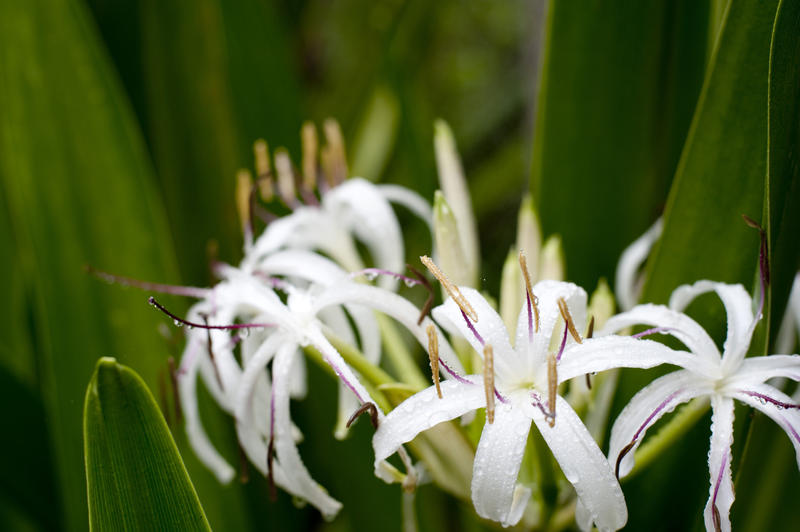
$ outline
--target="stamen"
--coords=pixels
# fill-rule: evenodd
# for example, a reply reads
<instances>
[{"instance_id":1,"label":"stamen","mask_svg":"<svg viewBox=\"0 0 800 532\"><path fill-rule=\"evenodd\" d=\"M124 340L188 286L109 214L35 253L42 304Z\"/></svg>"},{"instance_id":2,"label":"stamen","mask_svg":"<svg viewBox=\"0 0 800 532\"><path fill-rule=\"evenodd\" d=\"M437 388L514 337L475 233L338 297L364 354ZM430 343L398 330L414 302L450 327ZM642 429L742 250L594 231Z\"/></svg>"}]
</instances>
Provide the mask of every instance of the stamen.
<instances>
[{"instance_id":1,"label":"stamen","mask_svg":"<svg viewBox=\"0 0 800 532\"><path fill-rule=\"evenodd\" d=\"M148 282L124 276L113 274L100 270L96 269L90 265L85 265L84 270L89 274L108 283L137 288L148 291L181 296L196 298L200 299L206 297L211 293L211 289L189 286L181 286Z\"/></svg>"},{"instance_id":2,"label":"stamen","mask_svg":"<svg viewBox=\"0 0 800 532\"><path fill-rule=\"evenodd\" d=\"M484 385L486 401L487 418L488 423L492 424L494 420L495 408L494 381L493 352L492 346L487 344L484 348L483 352L484 356L484 376Z\"/></svg>"},{"instance_id":3,"label":"stamen","mask_svg":"<svg viewBox=\"0 0 800 532\"><path fill-rule=\"evenodd\" d=\"M653 334L660 334L667 333L677 329L670 327L653 327L655 328L648 329L644 331L631 335L631 337L639 339Z\"/></svg>"},{"instance_id":4,"label":"stamen","mask_svg":"<svg viewBox=\"0 0 800 532\"><path fill-rule=\"evenodd\" d=\"M439 399L442 399L443 397L440 385L439 367L438 338L434 324L429 324L426 329L428 340L428 349L430 364L432 372L432 376Z\"/></svg>"},{"instance_id":5,"label":"stamen","mask_svg":"<svg viewBox=\"0 0 800 532\"><path fill-rule=\"evenodd\" d=\"M462 294L457 286L453 284L431 259L427 256L421 256L420 260L442 285L447 293L460 308L462 312L474 322L478 322L478 315L469 302Z\"/></svg>"},{"instance_id":6,"label":"stamen","mask_svg":"<svg viewBox=\"0 0 800 532\"><path fill-rule=\"evenodd\" d=\"M345 147L342 133L339 125L337 121L329 118L323 124L324 133L326 138L326 144L321 153L323 166L330 185L333 187L343 182L347 177L348 173Z\"/></svg>"},{"instance_id":7,"label":"stamen","mask_svg":"<svg viewBox=\"0 0 800 532\"><path fill-rule=\"evenodd\" d=\"M372 425L374 429L378 429L378 413L377 408L375 404L371 402L365 402L353 413L346 423L346 428L348 428L354 423L356 419L364 413L369 412L370 416L370 420Z\"/></svg>"},{"instance_id":8,"label":"stamen","mask_svg":"<svg viewBox=\"0 0 800 532\"><path fill-rule=\"evenodd\" d=\"M636 439L634 439L622 449L618 455L616 462L615 469L615 476L619 481L619 471L622 459L630 452L636 443Z\"/></svg>"},{"instance_id":9,"label":"stamen","mask_svg":"<svg viewBox=\"0 0 800 532\"><path fill-rule=\"evenodd\" d=\"M592 339L593 335L595 320L594 316L591 316L587 330L586 339ZM586 386L590 390L592 389L590 374L586 372L585 377Z\"/></svg>"},{"instance_id":10,"label":"stamen","mask_svg":"<svg viewBox=\"0 0 800 532\"><path fill-rule=\"evenodd\" d=\"M565 327L563 333L561 342L560 347L558 353L556 357L556 361L560 361L560 359L563 354L565 347L567 336L568 327Z\"/></svg>"},{"instance_id":11,"label":"stamen","mask_svg":"<svg viewBox=\"0 0 800 532\"><path fill-rule=\"evenodd\" d=\"M769 403L775 405L779 409L800 409L800 404L786 403L775 399L768 395L760 393L747 390L738 390L742 393L749 396L754 397L761 403L764 404Z\"/></svg>"},{"instance_id":12,"label":"stamen","mask_svg":"<svg viewBox=\"0 0 800 532\"><path fill-rule=\"evenodd\" d=\"M253 184L252 176L248 170L241 169L237 173L236 203L243 235L245 236L245 241L249 242L252 237L253 230L251 202L252 202Z\"/></svg>"},{"instance_id":13,"label":"stamen","mask_svg":"<svg viewBox=\"0 0 800 532\"><path fill-rule=\"evenodd\" d=\"M278 190L282 200L288 208L293 208L298 204L296 194L292 164L288 151L284 148L278 148L275 152L275 165L278 176Z\"/></svg>"},{"instance_id":14,"label":"stamen","mask_svg":"<svg viewBox=\"0 0 800 532\"><path fill-rule=\"evenodd\" d=\"M539 319L538 298L533 294L531 281L529 271L527 267L527 259L522 250L519 251L519 258L520 268L525 282L528 318L529 341L532 341L533 328L532 324L533 320L532 312L535 317L535 332L539 332Z\"/></svg>"},{"instance_id":15,"label":"stamen","mask_svg":"<svg viewBox=\"0 0 800 532\"><path fill-rule=\"evenodd\" d=\"M177 381L179 370L177 370L174 357L170 356L167 360L168 364L168 370L170 378L171 387L176 424L182 423L183 419L182 407L180 401Z\"/></svg>"},{"instance_id":16,"label":"stamen","mask_svg":"<svg viewBox=\"0 0 800 532\"><path fill-rule=\"evenodd\" d=\"M318 140L316 128L312 122L308 121L303 124L301 132L302 152L302 173L303 175L302 188L307 191L313 191L316 186L317 178L317 170Z\"/></svg>"},{"instance_id":17,"label":"stamen","mask_svg":"<svg viewBox=\"0 0 800 532\"><path fill-rule=\"evenodd\" d=\"M253 148L254 152L256 175L256 180L258 185L261 198L264 202L271 202L274 196L273 177L270 167L268 148L267 142L260 138L254 144Z\"/></svg>"},{"instance_id":18,"label":"stamen","mask_svg":"<svg viewBox=\"0 0 800 532\"><path fill-rule=\"evenodd\" d=\"M255 328L273 327L277 325L269 323L251 323L224 325L207 325L189 321L179 317L168 310L151 296L148 299L148 303L155 307L162 312L171 318L177 326L185 325L194 328L225 330L233 330Z\"/></svg>"},{"instance_id":19,"label":"stamen","mask_svg":"<svg viewBox=\"0 0 800 532\"><path fill-rule=\"evenodd\" d=\"M212 345L211 330L208 325L208 314L200 314L203 320L206 329L207 337L207 349L210 360L215 373L216 379L221 391L224 393L224 388L220 373L214 357Z\"/></svg>"},{"instance_id":20,"label":"stamen","mask_svg":"<svg viewBox=\"0 0 800 532\"><path fill-rule=\"evenodd\" d=\"M463 384L474 384L474 383L466 379L450 368L445 362L445 361L440 358L438 361L441 367L452 377L457 381Z\"/></svg>"},{"instance_id":21,"label":"stamen","mask_svg":"<svg viewBox=\"0 0 800 532\"><path fill-rule=\"evenodd\" d=\"M548 364L548 406L550 410L550 414L548 417L548 423L551 428L555 426L556 408L556 401L558 381L557 380L557 361L555 356L551 353L550 353L547 360Z\"/></svg>"},{"instance_id":22,"label":"stamen","mask_svg":"<svg viewBox=\"0 0 800 532\"><path fill-rule=\"evenodd\" d=\"M539 397L535 392L531 392L531 396L533 400L532 405L536 407L541 411L549 425L549 426L553 427L555 422L555 413L547 410L543 405Z\"/></svg>"},{"instance_id":23,"label":"stamen","mask_svg":"<svg viewBox=\"0 0 800 532\"><path fill-rule=\"evenodd\" d=\"M576 329L575 325L567 306L566 302L563 298L559 298L558 303L559 309L564 320L565 321L571 335L578 344L582 343L582 340Z\"/></svg>"},{"instance_id":24,"label":"stamen","mask_svg":"<svg viewBox=\"0 0 800 532\"><path fill-rule=\"evenodd\" d=\"M433 287L426 277L418 270L407 263L406 267L421 285L425 288L428 293L428 295L421 309L419 317L417 321L417 325L421 325L426 315L429 314L433 304L435 295Z\"/></svg>"},{"instance_id":25,"label":"stamen","mask_svg":"<svg viewBox=\"0 0 800 532\"><path fill-rule=\"evenodd\" d=\"M765 301L766 289L770 282L770 274L768 245L766 232L761 225L746 215L742 214L743 219L747 225L758 230L760 238L759 257L760 289L758 312L751 328L755 328L755 324L761 317Z\"/></svg>"}]
</instances>

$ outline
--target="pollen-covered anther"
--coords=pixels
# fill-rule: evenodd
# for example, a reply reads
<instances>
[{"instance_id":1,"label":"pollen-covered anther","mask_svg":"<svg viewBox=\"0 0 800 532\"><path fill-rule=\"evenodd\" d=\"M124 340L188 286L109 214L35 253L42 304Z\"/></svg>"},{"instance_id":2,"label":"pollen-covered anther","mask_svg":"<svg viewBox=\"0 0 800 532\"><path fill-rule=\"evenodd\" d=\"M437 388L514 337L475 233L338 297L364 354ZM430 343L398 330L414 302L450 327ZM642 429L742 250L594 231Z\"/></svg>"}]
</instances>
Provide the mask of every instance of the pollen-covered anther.
<instances>
[{"instance_id":1,"label":"pollen-covered anther","mask_svg":"<svg viewBox=\"0 0 800 532\"><path fill-rule=\"evenodd\" d=\"M275 165L278 176L278 190L282 200L288 207L293 208L297 203L294 175L292 164L288 151L284 148L278 148L275 153Z\"/></svg>"},{"instance_id":2,"label":"pollen-covered anther","mask_svg":"<svg viewBox=\"0 0 800 532\"><path fill-rule=\"evenodd\" d=\"M574 339L578 343L582 343L582 339L578 333L571 315L568 309L566 302L563 298L558 298L558 306L562 316L568 328L570 334Z\"/></svg>"},{"instance_id":3,"label":"pollen-covered anther","mask_svg":"<svg viewBox=\"0 0 800 532\"><path fill-rule=\"evenodd\" d=\"M242 169L237 172L236 199L236 204L242 230L243 234L249 238L252 234L252 204L253 180L250 172L246 169Z\"/></svg>"},{"instance_id":4,"label":"pollen-covered anther","mask_svg":"<svg viewBox=\"0 0 800 532\"><path fill-rule=\"evenodd\" d=\"M550 353L547 358L548 376L548 407L550 411L547 421L550 427L554 427L556 414L556 399L558 383L557 370L557 361L556 356L552 353Z\"/></svg>"},{"instance_id":5,"label":"pollen-covered anther","mask_svg":"<svg viewBox=\"0 0 800 532\"><path fill-rule=\"evenodd\" d=\"M303 176L302 183L302 188L307 191L313 191L316 186L318 171L318 149L319 151L317 132L316 128L312 122L308 121L303 124L301 132L302 154L302 172Z\"/></svg>"},{"instance_id":6,"label":"pollen-covered anther","mask_svg":"<svg viewBox=\"0 0 800 532\"><path fill-rule=\"evenodd\" d=\"M270 166L268 146L267 142L261 139L254 142L253 148L255 163L256 179L262 201L269 202L272 200L274 195L273 178Z\"/></svg>"},{"instance_id":7,"label":"pollen-covered anther","mask_svg":"<svg viewBox=\"0 0 800 532\"><path fill-rule=\"evenodd\" d=\"M439 398L442 399L443 397L440 384L439 359L438 348L438 338L434 324L429 324L426 329L428 340L428 350L433 380Z\"/></svg>"},{"instance_id":8,"label":"pollen-covered anther","mask_svg":"<svg viewBox=\"0 0 800 532\"><path fill-rule=\"evenodd\" d=\"M493 356L492 345L486 344L483 350L484 358L483 363L484 383L486 402L487 419L490 424L494 422L495 406L494 371Z\"/></svg>"},{"instance_id":9,"label":"pollen-covered anther","mask_svg":"<svg viewBox=\"0 0 800 532\"><path fill-rule=\"evenodd\" d=\"M371 402L365 402L353 413L346 423L346 427L349 428L355 421L359 417L365 412L369 412L371 424L376 430L378 427L378 412L377 408L375 404Z\"/></svg>"},{"instance_id":10,"label":"pollen-covered anther","mask_svg":"<svg viewBox=\"0 0 800 532\"><path fill-rule=\"evenodd\" d=\"M321 151L322 166L328 182L331 187L335 186L344 182L348 174L345 146L343 137L340 126L336 120L329 118L323 124L323 128L326 141L326 145Z\"/></svg>"},{"instance_id":11,"label":"pollen-covered anther","mask_svg":"<svg viewBox=\"0 0 800 532\"><path fill-rule=\"evenodd\" d=\"M437 280L440 282L448 294L466 316L473 322L478 322L478 317L477 313L466 298L465 298L456 285L451 282L448 278L439 268L429 256L421 256L420 260Z\"/></svg>"},{"instance_id":12,"label":"pollen-covered anther","mask_svg":"<svg viewBox=\"0 0 800 532\"><path fill-rule=\"evenodd\" d=\"M534 294L532 290L532 284L527 264L527 260L524 252L520 249L519 256L519 263L525 284L529 318L529 322L531 311L533 312L535 332L539 332L539 321L540 323L538 304L538 299Z\"/></svg>"}]
</instances>

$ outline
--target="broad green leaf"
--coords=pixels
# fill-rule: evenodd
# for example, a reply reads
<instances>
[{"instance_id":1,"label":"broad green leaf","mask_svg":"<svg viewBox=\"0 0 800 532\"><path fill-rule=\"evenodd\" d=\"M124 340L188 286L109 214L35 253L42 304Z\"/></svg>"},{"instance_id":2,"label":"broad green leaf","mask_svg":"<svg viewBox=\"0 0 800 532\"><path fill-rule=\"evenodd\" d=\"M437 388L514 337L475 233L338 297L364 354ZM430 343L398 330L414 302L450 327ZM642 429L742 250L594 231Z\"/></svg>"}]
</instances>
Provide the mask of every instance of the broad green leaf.
<instances>
[{"instance_id":1,"label":"broad green leaf","mask_svg":"<svg viewBox=\"0 0 800 532\"><path fill-rule=\"evenodd\" d=\"M548 19L534 137L532 192L539 209L544 234L561 233L564 243L568 278L584 286L595 286L601 276L612 279L620 252L658 217L683 144L702 81L708 30L709 8L707 1L639 1L611 6L606 2L594 0L581 2L551 1L548 5Z\"/></svg>"},{"instance_id":2,"label":"broad green leaf","mask_svg":"<svg viewBox=\"0 0 800 532\"><path fill-rule=\"evenodd\" d=\"M13 247L6 252L20 266L15 277L3 280L5 293L21 292L25 301L14 304L18 314L13 322L22 325L30 342L45 414L63 514L55 517L66 530L86 530L86 492L82 467L81 408L84 386L98 357L112 352L136 366L148 382L153 383L164 360L163 344L156 333L157 316L147 305L143 293L106 286L84 274L84 264L143 278L175 281L175 269L164 212L154 193L152 171L130 113L82 3L72 0L45 2L12 0L0 3L0 99L0 194L7 209ZM39 508L43 512L52 512L54 508Z\"/></svg>"},{"instance_id":3,"label":"broad green leaf","mask_svg":"<svg viewBox=\"0 0 800 532\"><path fill-rule=\"evenodd\" d=\"M142 379L131 369L118 363L112 357L99 360L86 392L84 408L84 442L90 530L211 530L174 441L153 397Z\"/></svg>"}]
</instances>

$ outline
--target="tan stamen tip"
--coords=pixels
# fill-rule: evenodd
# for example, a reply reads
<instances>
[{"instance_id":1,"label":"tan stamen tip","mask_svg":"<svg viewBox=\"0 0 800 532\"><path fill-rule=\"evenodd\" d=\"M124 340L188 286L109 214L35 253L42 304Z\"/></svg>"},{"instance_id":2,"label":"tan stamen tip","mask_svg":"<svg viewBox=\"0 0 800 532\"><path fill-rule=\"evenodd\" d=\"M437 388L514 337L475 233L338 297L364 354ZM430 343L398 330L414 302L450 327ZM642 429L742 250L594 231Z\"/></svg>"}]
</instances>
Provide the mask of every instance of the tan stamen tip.
<instances>
[{"instance_id":1,"label":"tan stamen tip","mask_svg":"<svg viewBox=\"0 0 800 532\"><path fill-rule=\"evenodd\" d=\"M316 128L312 122L305 122L302 127L301 133L302 151L302 167L303 179L302 184L304 189L310 191L315 188L317 180L317 158L319 150L317 132Z\"/></svg>"},{"instance_id":2,"label":"tan stamen tip","mask_svg":"<svg viewBox=\"0 0 800 532\"><path fill-rule=\"evenodd\" d=\"M566 302L563 298L559 298L558 303L559 309L564 320L568 328L570 335L574 338L577 343L582 343L582 339L578 333L573 320L567 306Z\"/></svg>"},{"instance_id":3,"label":"tan stamen tip","mask_svg":"<svg viewBox=\"0 0 800 532\"><path fill-rule=\"evenodd\" d=\"M340 126L336 120L328 118L323 124L323 128L326 141L326 145L322 152L323 166L330 182L334 186L343 182L346 178L348 173L344 141Z\"/></svg>"},{"instance_id":4,"label":"tan stamen tip","mask_svg":"<svg viewBox=\"0 0 800 532\"><path fill-rule=\"evenodd\" d=\"M251 195L253 187L253 183L251 174L248 170L242 169L237 172L236 199L237 208L243 233L248 234L251 230Z\"/></svg>"},{"instance_id":5,"label":"tan stamen tip","mask_svg":"<svg viewBox=\"0 0 800 532\"><path fill-rule=\"evenodd\" d=\"M452 299L472 322L478 323L478 315L467 299L463 295L457 286L452 283L433 261L429 256L421 256L420 260L437 280L441 283L445 290Z\"/></svg>"},{"instance_id":6,"label":"tan stamen tip","mask_svg":"<svg viewBox=\"0 0 800 532\"><path fill-rule=\"evenodd\" d=\"M483 351L484 357L484 384L486 401L487 419L490 424L494 422L495 406L494 383L493 352L492 345L486 344Z\"/></svg>"},{"instance_id":7,"label":"tan stamen tip","mask_svg":"<svg viewBox=\"0 0 800 532\"><path fill-rule=\"evenodd\" d=\"M439 360L438 347L438 338L434 324L429 324L426 329L428 340L428 350L433 379L439 400L443 398L443 397L440 385Z\"/></svg>"},{"instance_id":8,"label":"tan stamen tip","mask_svg":"<svg viewBox=\"0 0 800 532\"><path fill-rule=\"evenodd\" d=\"M551 413L547 417L547 421L550 427L555 426L557 388L558 387L557 370L557 362L556 357L553 353L549 353L547 361L548 365L548 407Z\"/></svg>"},{"instance_id":9,"label":"tan stamen tip","mask_svg":"<svg viewBox=\"0 0 800 532\"><path fill-rule=\"evenodd\" d=\"M531 280L527 264L527 260L524 252L520 249L519 256L520 267L525 284L527 294L534 312L535 324L535 332L539 332L539 321L540 323L538 304L538 298L533 294Z\"/></svg>"},{"instance_id":10,"label":"tan stamen tip","mask_svg":"<svg viewBox=\"0 0 800 532\"><path fill-rule=\"evenodd\" d=\"M253 146L255 162L256 178L262 200L268 202L272 200L274 194L272 174L270 168L268 145L262 138L255 142Z\"/></svg>"},{"instance_id":11,"label":"tan stamen tip","mask_svg":"<svg viewBox=\"0 0 800 532\"><path fill-rule=\"evenodd\" d=\"M294 181L294 174L290 157L287 150L283 148L278 148L275 153L275 165L278 176L278 189L282 199L287 206L292 207L296 202L296 193Z\"/></svg>"}]
</instances>

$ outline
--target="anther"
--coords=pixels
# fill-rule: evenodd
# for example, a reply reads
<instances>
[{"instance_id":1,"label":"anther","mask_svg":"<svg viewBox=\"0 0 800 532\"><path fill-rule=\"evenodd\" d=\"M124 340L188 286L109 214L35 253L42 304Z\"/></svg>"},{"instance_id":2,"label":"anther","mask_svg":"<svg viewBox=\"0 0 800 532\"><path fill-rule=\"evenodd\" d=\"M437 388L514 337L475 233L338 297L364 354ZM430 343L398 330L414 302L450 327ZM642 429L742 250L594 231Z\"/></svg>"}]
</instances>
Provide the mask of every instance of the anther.
<instances>
[{"instance_id":1,"label":"anther","mask_svg":"<svg viewBox=\"0 0 800 532\"><path fill-rule=\"evenodd\" d=\"M248 170L242 169L237 172L236 203L243 235L244 235L247 242L252 235L253 231L252 214L252 204L253 182L251 174Z\"/></svg>"},{"instance_id":2,"label":"anther","mask_svg":"<svg viewBox=\"0 0 800 532\"><path fill-rule=\"evenodd\" d=\"M535 332L539 332L539 321L540 323L538 304L538 298L533 294L531 281L529 271L527 265L527 260L524 252L520 249L519 256L519 263L525 284L529 324L529 328L530 330L531 312L533 311L535 327Z\"/></svg>"},{"instance_id":3,"label":"anther","mask_svg":"<svg viewBox=\"0 0 800 532\"><path fill-rule=\"evenodd\" d=\"M495 408L494 377L493 350L491 345L488 344L484 346L483 354L484 356L483 366L484 364L484 383L486 402L487 419L488 423L492 424L494 420Z\"/></svg>"},{"instance_id":4,"label":"anther","mask_svg":"<svg viewBox=\"0 0 800 532\"><path fill-rule=\"evenodd\" d=\"M256 174L256 178L261 198L265 202L270 202L273 198L274 194L273 179L272 173L270 167L268 147L267 143L262 138L255 142L253 147L254 153Z\"/></svg>"},{"instance_id":5,"label":"anther","mask_svg":"<svg viewBox=\"0 0 800 532\"><path fill-rule=\"evenodd\" d=\"M406 267L411 273L427 291L428 295L422 307L417 321L417 325L421 325L426 315L429 314L433 304L435 295L434 292L433 287L426 277L418 270L407 263Z\"/></svg>"},{"instance_id":6,"label":"anther","mask_svg":"<svg viewBox=\"0 0 800 532\"><path fill-rule=\"evenodd\" d=\"M303 176L302 185L303 189L310 192L315 189L317 181L317 170L318 166L317 159L319 150L317 132L316 128L312 122L308 121L303 124L301 132L302 154L302 172Z\"/></svg>"},{"instance_id":7,"label":"anther","mask_svg":"<svg viewBox=\"0 0 800 532\"><path fill-rule=\"evenodd\" d=\"M294 179L294 173L291 160L287 150L284 148L278 148L275 152L275 165L278 176L278 190L281 198L288 208L295 208L297 201Z\"/></svg>"},{"instance_id":8,"label":"anther","mask_svg":"<svg viewBox=\"0 0 800 532\"><path fill-rule=\"evenodd\" d=\"M554 427L555 423L556 409L556 402L558 381L557 376L557 361L555 356L551 353L547 357L548 369L548 407L550 411L547 421L550 427Z\"/></svg>"},{"instance_id":9,"label":"anther","mask_svg":"<svg viewBox=\"0 0 800 532\"><path fill-rule=\"evenodd\" d=\"M574 339L578 343L582 343L582 340L576 329L575 325L567 306L566 302L563 298L559 298L558 303L559 309L564 320L568 328L570 334Z\"/></svg>"},{"instance_id":10,"label":"anther","mask_svg":"<svg viewBox=\"0 0 800 532\"><path fill-rule=\"evenodd\" d=\"M431 259L427 256L421 256L420 260L441 284L452 299L460 308L464 314L474 322L478 322L478 315L467 299L463 295L457 286L453 284Z\"/></svg>"},{"instance_id":11,"label":"anther","mask_svg":"<svg viewBox=\"0 0 800 532\"><path fill-rule=\"evenodd\" d=\"M323 128L326 140L326 146L321 150L322 163L326 176L331 187L335 186L343 182L347 177L348 172L347 165L345 147L342 133L339 125L336 120L329 118L323 124Z\"/></svg>"},{"instance_id":12,"label":"anther","mask_svg":"<svg viewBox=\"0 0 800 532\"><path fill-rule=\"evenodd\" d=\"M428 349L431 369L434 383L439 399L442 399L443 397L440 385L439 362L438 345L438 338L434 324L429 324L426 329L428 340Z\"/></svg>"},{"instance_id":13,"label":"anther","mask_svg":"<svg viewBox=\"0 0 800 532\"><path fill-rule=\"evenodd\" d=\"M346 428L348 428L354 423L356 419L364 413L369 411L370 419L371 423L374 429L378 429L378 413L377 408L375 404L371 402L365 402L353 413L346 423Z\"/></svg>"}]
</instances>

